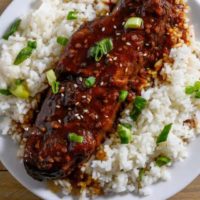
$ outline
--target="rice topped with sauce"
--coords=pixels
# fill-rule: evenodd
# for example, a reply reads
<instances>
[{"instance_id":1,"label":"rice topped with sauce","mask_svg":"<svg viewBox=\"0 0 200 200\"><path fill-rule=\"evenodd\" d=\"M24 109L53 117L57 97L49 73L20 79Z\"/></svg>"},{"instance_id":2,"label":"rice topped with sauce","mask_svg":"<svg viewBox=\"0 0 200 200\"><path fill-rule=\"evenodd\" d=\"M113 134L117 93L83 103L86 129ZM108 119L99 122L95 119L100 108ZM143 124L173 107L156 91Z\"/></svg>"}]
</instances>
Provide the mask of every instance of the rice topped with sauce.
<instances>
[{"instance_id":1,"label":"rice topped with sauce","mask_svg":"<svg viewBox=\"0 0 200 200\"><path fill-rule=\"evenodd\" d=\"M145 195L150 194L148 186L159 181L167 181L170 177L169 169L175 162L184 160L188 155L188 144L200 134L200 99L199 95L200 89L199 83L200 79L200 44L193 39L190 45L181 44L173 48L168 58L162 61L164 65L159 75L154 75L155 80L153 86L143 91L141 96L146 100L146 105L138 119L134 122L130 117L130 113L133 105L129 105L121 114L120 123L132 125L129 129L133 137L132 142L126 145L122 144L117 133L113 133L109 139L107 139L95 156L82 167L82 172L90 177L89 183L84 183L80 186L82 198L86 198L89 193L99 194L104 193L112 193L133 192ZM5 116L0 125L2 135L9 135L21 145L19 156L23 154L23 141L21 141L21 132L26 130L33 111L37 106L40 99L40 92L47 88L46 73L47 70L53 68L61 53L64 48L57 41L58 37L63 36L70 38L73 33L77 30L84 21L90 21L101 15L105 15L109 10L108 1L82 0L65 1L59 0L42 0L41 4L38 9L34 10L27 16L23 17L18 31L6 41L1 40L0 65L0 89L6 89L14 80L21 79L25 80L29 89L31 98L24 100L11 96L0 95L0 115ZM12 64L21 49L26 45L29 40L37 40L37 48L33 51L31 56L18 66ZM68 180L58 180L53 182L59 187L60 185L64 194L70 194L73 190L72 186ZM66 21L66 13L76 9L78 20L70 21ZM158 142L159 135L164 131L167 136L162 142ZM163 129L170 125L168 132ZM96 191L90 192L91 188ZM20 129L17 128L20 123ZM98 183L94 184L93 180ZM196 91L193 87L197 87Z\"/></svg>"}]
</instances>

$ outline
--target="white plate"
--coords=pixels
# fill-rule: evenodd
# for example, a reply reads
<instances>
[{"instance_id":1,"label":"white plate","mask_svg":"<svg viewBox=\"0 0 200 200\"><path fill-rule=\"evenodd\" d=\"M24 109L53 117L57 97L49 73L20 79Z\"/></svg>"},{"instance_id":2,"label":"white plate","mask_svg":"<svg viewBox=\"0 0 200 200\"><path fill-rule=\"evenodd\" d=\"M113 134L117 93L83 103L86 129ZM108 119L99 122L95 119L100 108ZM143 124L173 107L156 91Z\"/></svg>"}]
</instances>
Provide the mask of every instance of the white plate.
<instances>
[{"instance_id":1,"label":"white plate","mask_svg":"<svg viewBox=\"0 0 200 200\"><path fill-rule=\"evenodd\" d=\"M152 195L145 197L141 198L130 194L123 196L127 200L163 200L168 198L172 196L181 190L200 174L200 158L199 154L200 150L200 138L197 138L189 147L189 158L182 162L176 163L170 170L172 177L170 181L166 182L162 182L154 185L150 187L152 191ZM65 197L59 196L53 193L42 183L35 181L29 176L27 175L25 171L22 163L17 159L16 154L18 146L8 137L0 136L0 159L5 166L14 177L23 185L28 189L38 196L44 199L53 200L59 200L63 199L70 200L72 197ZM22 0L14 0L0 18L0 37L4 32L5 30L14 19L28 12L32 7L36 6L35 2L39 3L39 0L24 0L22 4ZM192 8L191 17L192 22L194 25L197 39L200 38L200 0L193 0L188 2ZM122 194L117 196L101 197L98 199L105 199L120 200L122 197ZM5 179L0 181L6 181Z\"/></svg>"}]
</instances>

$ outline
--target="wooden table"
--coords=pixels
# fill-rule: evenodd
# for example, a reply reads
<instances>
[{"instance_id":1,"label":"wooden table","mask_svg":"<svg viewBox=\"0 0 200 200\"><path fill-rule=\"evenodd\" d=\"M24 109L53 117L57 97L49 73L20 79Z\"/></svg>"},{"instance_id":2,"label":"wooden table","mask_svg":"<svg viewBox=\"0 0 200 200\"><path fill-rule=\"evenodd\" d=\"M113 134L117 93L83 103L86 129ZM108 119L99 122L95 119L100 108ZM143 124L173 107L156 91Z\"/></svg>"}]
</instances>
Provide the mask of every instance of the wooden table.
<instances>
[{"instance_id":1,"label":"wooden table","mask_svg":"<svg viewBox=\"0 0 200 200\"><path fill-rule=\"evenodd\" d=\"M1 163L0 164L0 200L41 200L30 192L26 189L11 176L9 172L5 169ZM172 200L200 200L200 175L196 180L181 192L179 193L175 196L169 199ZM2 12L11 1L12 0L0 0L0 13Z\"/></svg>"}]
</instances>

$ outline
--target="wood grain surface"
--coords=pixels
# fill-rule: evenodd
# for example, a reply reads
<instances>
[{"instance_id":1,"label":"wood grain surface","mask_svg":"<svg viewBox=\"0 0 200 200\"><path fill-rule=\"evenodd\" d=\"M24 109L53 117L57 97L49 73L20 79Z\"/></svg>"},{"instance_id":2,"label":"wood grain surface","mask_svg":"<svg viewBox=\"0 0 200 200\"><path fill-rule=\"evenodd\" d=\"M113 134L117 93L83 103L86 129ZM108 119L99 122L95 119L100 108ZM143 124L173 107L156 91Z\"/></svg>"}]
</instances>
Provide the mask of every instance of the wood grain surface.
<instances>
[{"instance_id":1,"label":"wood grain surface","mask_svg":"<svg viewBox=\"0 0 200 200\"><path fill-rule=\"evenodd\" d=\"M26 189L11 176L9 172L5 169L1 163L0 164L0 200L41 200L30 192ZM200 177L199 177L194 181L189 185L189 186L179 193L170 199L171 200L200 200ZM2 12L11 1L12 0L0 0L0 13L2 13Z\"/></svg>"}]
</instances>

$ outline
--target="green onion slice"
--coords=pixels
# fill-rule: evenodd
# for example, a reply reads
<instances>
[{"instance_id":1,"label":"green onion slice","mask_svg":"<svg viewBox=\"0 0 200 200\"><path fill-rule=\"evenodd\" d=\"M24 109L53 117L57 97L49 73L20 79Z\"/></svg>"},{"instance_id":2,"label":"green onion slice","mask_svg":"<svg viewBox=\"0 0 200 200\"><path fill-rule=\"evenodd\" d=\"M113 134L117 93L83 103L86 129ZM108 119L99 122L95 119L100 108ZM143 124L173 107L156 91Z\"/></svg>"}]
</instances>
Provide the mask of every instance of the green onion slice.
<instances>
[{"instance_id":1,"label":"green onion slice","mask_svg":"<svg viewBox=\"0 0 200 200\"><path fill-rule=\"evenodd\" d=\"M11 25L8 29L3 36L3 39L8 40L10 36L14 34L18 29L20 25L21 21L21 19L16 19Z\"/></svg>"},{"instance_id":2,"label":"green onion slice","mask_svg":"<svg viewBox=\"0 0 200 200\"><path fill-rule=\"evenodd\" d=\"M197 93L196 91L195 98L199 99L200 97L200 91L198 91Z\"/></svg>"},{"instance_id":3,"label":"green onion slice","mask_svg":"<svg viewBox=\"0 0 200 200\"><path fill-rule=\"evenodd\" d=\"M185 93L188 95L190 95L194 93L195 92L195 88L192 86L187 86L185 89Z\"/></svg>"},{"instance_id":4,"label":"green onion slice","mask_svg":"<svg viewBox=\"0 0 200 200\"><path fill-rule=\"evenodd\" d=\"M124 102L128 96L128 91L124 90L121 90L119 94L119 102Z\"/></svg>"},{"instance_id":5,"label":"green onion slice","mask_svg":"<svg viewBox=\"0 0 200 200\"><path fill-rule=\"evenodd\" d=\"M195 91L199 91L200 89L200 81L196 81L194 85L194 87Z\"/></svg>"},{"instance_id":6,"label":"green onion slice","mask_svg":"<svg viewBox=\"0 0 200 200\"><path fill-rule=\"evenodd\" d=\"M143 24L144 23L142 18L138 17L133 17L129 18L126 22L124 26L125 28L126 29L138 29L142 28Z\"/></svg>"},{"instance_id":7,"label":"green onion slice","mask_svg":"<svg viewBox=\"0 0 200 200\"><path fill-rule=\"evenodd\" d=\"M134 120L132 121L136 121L142 112L142 110L146 107L147 103L147 101L143 98L141 96L137 96L135 99L135 100L133 104L133 108L130 114L130 117Z\"/></svg>"},{"instance_id":8,"label":"green onion slice","mask_svg":"<svg viewBox=\"0 0 200 200\"><path fill-rule=\"evenodd\" d=\"M132 136L130 128L128 128L125 126L121 124L119 124L117 130L117 132L121 140L121 144L129 144L131 142L132 138Z\"/></svg>"},{"instance_id":9,"label":"green onion slice","mask_svg":"<svg viewBox=\"0 0 200 200\"><path fill-rule=\"evenodd\" d=\"M57 39L57 43L63 46L66 46L69 40L65 37L59 36Z\"/></svg>"},{"instance_id":10,"label":"green onion slice","mask_svg":"<svg viewBox=\"0 0 200 200\"><path fill-rule=\"evenodd\" d=\"M76 134L77 133L70 133L69 136L69 140L70 142L83 143L84 139L84 137Z\"/></svg>"},{"instance_id":11,"label":"green onion slice","mask_svg":"<svg viewBox=\"0 0 200 200\"><path fill-rule=\"evenodd\" d=\"M7 89L0 89L0 94L6 96L12 95L11 94L11 92Z\"/></svg>"},{"instance_id":12,"label":"green onion slice","mask_svg":"<svg viewBox=\"0 0 200 200\"><path fill-rule=\"evenodd\" d=\"M139 173L138 181L140 181L141 182L145 174L146 170L145 168L140 168Z\"/></svg>"},{"instance_id":13,"label":"green onion slice","mask_svg":"<svg viewBox=\"0 0 200 200\"><path fill-rule=\"evenodd\" d=\"M120 124L131 130L132 129L132 125L128 123L122 123Z\"/></svg>"},{"instance_id":14,"label":"green onion slice","mask_svg":"<svg viewBox=\"0 0 200 200\"><path fill-rule=\"evenodd\" d=\"M50 69L52 70L47 71L46 74L46 75L49 85L52 85L54 81L55 82L57 80L56 75L54 71L55 70Z\"/></svg>"},{"instance_id":15,"label":"green onion slice","mask_svg":"<svg viewBox=\"0 0 200 200\"><path fill-rule=\"evenodd\" d=\"M111 38L106 38L98 42L92 47L89 49L88 54L89 56L94 58L95 60L95 61L99 62L102 58L103 56L108 54L111 50L112 52L113 47L113 43Z\"/></svg>"},{"instance_id":16,"label":"green onion slice","mask_svg":"<svg viewBox=\"0 0 200 200\"><path fill-rule=\"evenodd\" d=\"M156 158L155 161L157 166L161 167L165 165L166 165L171 162L171 159L169 157L165 156L160 156Z\"/></svg>"},{"instance_id":17,"label":"green onion slice","mask_svg":"<svg viewBox=\"0 0 200 200\"><path fill-rule=\"evenodd\" d=\"M96 79L95 77L92 76L88 77L85 81L85 86L89 88L93 87L95 85Z\"/></svg>"},{"instance_id":18,"label":"green onion slice","mask_svg":"<svg viewBox=\"0 0 200 200\"><path fill-rule=\"evenodd\" d=\"M52 90L53 94L57 94L59 92L59 88L60 84L57 80L56 74L55 74L54 70L50 69L52 70L47 71L46 74L47 79L49 84L52 88Z\"/></svg>"},{"instance_id":19,"label":"green onion slice","mask_svg":"<svg viewBox=\"0 0 200 200\"><path fill-rule=\"evenodd\" d=\"M37 44L36 41L28 41L27 46L28 47L23 48L19 53L16 58L14 62L14 65L18 65L22 63L31 56L31 55L33 51L33 49L36 49L37 48Z\"/></svg>"},{"instance_id":20,"label":"green onion slice","mask_svg":"<svg viewBox=\"0 0 200 200\"><path fill-rule=\"evenodd\" d=\"M27 46L33 49L36 49L37 47L37 42L35 41L28 41L28 42Z\"/></svg>"},{"instance_id":21,"label":"green onion slice","mask_svg":"<svg viewBox=\"0 0 200 200\"><path fill-rule=\"evenodd\" d=\"M22 63L31 56L33 49L30 47L26 47L22 49L17 56L14 62L14 65L18 65Z\"/></svg>"},{"instance_id":22,"label":"green onion slice","mask_svg":"<svg viewBox=\"0 0 200 200\"><path fill-rule=\"evenodd\" d=\"M11 87L9 89L10 93L19 98L24 99L28 99L30 95L30 93L26 84L25 81L21 80L22 79L17 79L12 85L11 83Z\"/></svg>"},{"instance_id":23,"label":"green onion slice","mask_svg":"<svg viewBox=\"0 0 200 200\"><path fill-rule=\"evenodd\" d=\"M59 90L60 83L56 81L52 82L52 86L51 84L53 94L58 94Z\"/></svg>"},{"instance_id":24,"label":"green onion slice","mask_svg":"<svg viewBox=\"0 0 200 200\"><path fill-rule=\"evenodd\" d=\"M196 81L194 84L194 85L187 86L185 89L185 93L188 95L193 95L194 93L195 98L200 98L200 81Z\"/></svg>"},{"instance_id":25,"label":"green onion slice","mask_svg":"<svg viewBox=\"0 0 200 200\"><path fill-rule=\"evenodd\" d=\"M169 124L165 126L160 134L157 139L157 143L156 141L157 144L167 141L168 136L170 131L172 127L172 124Z\"/></svg>"},{"instance_id":26,"label":"green onion slice","mask_svg":"<svg viewBox=\"0 0 200 200\"><path fill-rule=\"evenodd\" d=\"M74 20L78 18L77 14L79 13L76 11L70 11L67 16L67 20Z\"/></svg>"}]
</instances>

